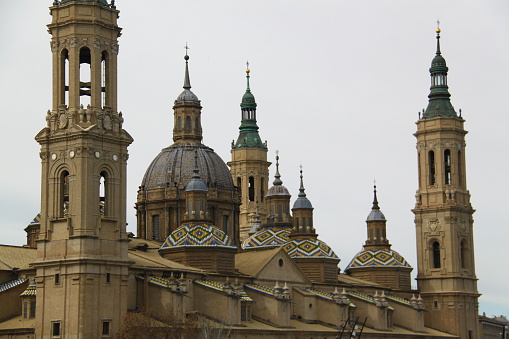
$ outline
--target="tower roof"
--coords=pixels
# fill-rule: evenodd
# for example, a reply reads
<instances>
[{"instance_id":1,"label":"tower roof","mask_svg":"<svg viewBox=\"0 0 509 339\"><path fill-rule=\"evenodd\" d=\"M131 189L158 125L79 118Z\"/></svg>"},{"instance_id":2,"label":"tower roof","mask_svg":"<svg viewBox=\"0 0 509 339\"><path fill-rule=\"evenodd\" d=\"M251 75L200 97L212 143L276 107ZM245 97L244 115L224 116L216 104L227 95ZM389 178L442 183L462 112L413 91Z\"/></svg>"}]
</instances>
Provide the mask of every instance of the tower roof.
<instances>
[{"instance_id":1,"label":"tower roof","mask_svg":"<svg viewBox=\"0 0 509 339\"><path fill-rule=\"evenodd\" d=\"M185 223L170 234L159 250L164 252L173 249L185 247L216 247L236 249L235 245L231 240L226 233L209 223L202 222L200 223Z\"/></svg>"},{"instance_id":2,"label":"tower roof","mask_svg":"<svg viewBox=\"0 0 509 339\"><path fill-rule=\"evenodd\" d=\"M194 175L192 177L190 181L187 185L185 190L186 192L195 191L199 191L208 192L207 187L201 178L199 174L198 163L197 159L198 157L197 151L195 149L195 167L193 171Z\"/></svg>"},{"instance_id":3,"label":"tower roof","mask_svg":"<svg viewBox=\"0 0 509 339\"><path fill-rule=\"evenodd\" d=\"M293 209L311 209L313 208L311 203L307 197L306 196L303 180L302 169L300 171L300 185L298 197L293 206Z\"/></svg>"},{"instance_id":4,"label":"tower roof","mask_svg":"<svg viewBox=\"0 0 509 339\"><path fill-rule=\"evenodd\" d=\"M437 117L458 117L450 101L450 94L448 90L447 77L448 68L445 60L441 53L440 44L440 35L441 31L438 27L436 31L437 36L436 37L437 41L436 54L432 61L430 69L429 69L431 77L431 83L430 94L428 95L429 101L428 105L422 117L423 119Z\"/></svg>"},{"instance_id":5,"label":"tower roof","mask_svg":"<svg viewBox=\"0 0 509 339\"><path fill-rule=\"evenodd\" d=\"M184 87L183 85L184 90L177 98L175 101L175 104L182 103L194 103L199 105L200 101L196 95L191 91L191 87L190 80L188 64L189 57L187 53L187 44L186 47L186 55L184 56L185 62L185 70Z\"/></svg>"},{"instance_id":6,"label":"tower roof","mask_svg":"<svg viewBox=\"0 0 509 339\"><path fill-rule=\"evenodd\" d=\"M376 185L374 185L374 197L372 209L370 213L367 218L367 221L386 221L384 214L381 212L378 204L377 195Z\"/></svg>"},{"instance_id":7,"label":"tower roof","mask_svg":"<svg viewBox=\"0 0 509 339\"><path fill-rule=\"evenodd\" d=\"M280 180L281 176L279 172L279 157L277 154L276 159L276 168L275 179L273 183L273 186L269 188L267 195L268 196L291 196L288 190L285 186L282 185L283 183L281 179Z\"/></svg>"},{"instance_id":8,"label":"tower roof","mask_svg":"<svg viewBox=\"0 0 509 339\"><path fill-rule=\"evenodd\" d=\"M242 98L241 107L242 117L239 136L236 143L232 143L232 148L239 148L243 147L256 148L267 148L266 144L262 142L258 132L259 128L256 121L256 109L257 105L253 94L250 89L250 74L249 63L247 63L246 76L247 84L246 91Z\"/></svg>"}]
</instances>

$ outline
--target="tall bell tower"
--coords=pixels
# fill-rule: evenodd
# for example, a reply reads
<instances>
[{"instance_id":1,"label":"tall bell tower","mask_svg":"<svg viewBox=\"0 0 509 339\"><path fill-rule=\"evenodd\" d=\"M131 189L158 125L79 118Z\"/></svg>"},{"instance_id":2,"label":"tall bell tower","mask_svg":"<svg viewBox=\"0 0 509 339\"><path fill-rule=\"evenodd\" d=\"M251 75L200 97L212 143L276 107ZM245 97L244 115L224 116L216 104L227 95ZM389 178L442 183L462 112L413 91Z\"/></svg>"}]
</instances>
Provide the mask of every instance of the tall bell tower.
<instances>
[{"instance_id":1,"label":"tall bell tower","mask_svg":"<svg viewBox=\"0 0 509 339\"><path fill-rule=\"evenodd\" d=\"M245 94L243 96L241 106L242 117L239 135L237 141L232 143L232 160L228 163L233 180L239 191L241 199L240 213L239 217L240 235L241 240L247 238L251 227L255 220L254 216L257 215L264 221L267 216L267 211L265 197L268 191L268 187L269 167L271 163L267 161L267 153L268 149L266 143L262 142L258 132L259 128L256 119L256 109L257 105L249 85L250 73L249 67L246 71L247 87Z\"/></svg>"},{"instance_id":2,"label":"tall bell tower","mask_svg":"<svg viewBox=\"0 0 509 339\"><path fill-rule=\"evenodd\" d=\"M448 68L440 50L440 29L437 29L437 51L430 68L431 78L431 90L429 96L429 104L417 123L417 143L419 178L419 188L416 193L416 204L414 209L417 240L418 268L417 280L427 311L425 320L428 325L459 335L463 339L477 338L478 322L478 302L477 279L475 273L473 231L473 213L466 181L465 138L464 119L458 115L451 104L447 81Z\"/></svg>"},{"instance_id":3,"label":"tall bell tower","mask_svg":"<svg viewBox=\"0 0 509 339\"><path fill-rule=\"evenodd\" d=\"M53 78L53 93L52 108L46 114L47 125L35 138L41 146L40 156L42 164L41 225L37 242L38 260L33 264L36 268L37 304L36 338L95 338L114 335L127 308L128 265L126 226L126 165L128 157L127 147L134 139L122 128L123 116L117 109L117 67L118 39L121 29L117 24L118 14L113 1L111 5L104 0L63 0L54 2L51 8L52 22L48 26L51 39Z\"/></svg>"}]
</instances>

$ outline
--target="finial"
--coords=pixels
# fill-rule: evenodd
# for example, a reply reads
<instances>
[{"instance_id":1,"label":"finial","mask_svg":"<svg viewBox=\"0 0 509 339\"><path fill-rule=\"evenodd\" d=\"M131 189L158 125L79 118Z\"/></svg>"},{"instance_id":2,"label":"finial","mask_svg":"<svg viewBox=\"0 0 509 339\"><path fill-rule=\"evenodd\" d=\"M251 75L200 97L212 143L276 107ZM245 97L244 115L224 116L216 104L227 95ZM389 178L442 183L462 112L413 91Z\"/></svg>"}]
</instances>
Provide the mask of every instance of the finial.
<instances>
[{"instance_id":1,"label":"finial","mask_svg":"<svg viewBox=\"0 0 509 339\"><path fill-rule=\"evenodd\" d=\"M374 184L374 198L373 203L372 210L378 210L380 209L378 203L377 198L376 181L375 179Z\"/></svg>"},{"instance_id":2,"label":"finial","mask_svg":"<svg viewBox=\"0 0 509 339\"><path fill-rule=\"evenodd\" d=\"M185 47L186 53L184 57L186 63L185 68L185 77L183 89L191 89L190 78L189 76L188 63L189 58L188 53L189 48L186 41L186 43Z\"/></svg>"},{"instance_id":3,"label":"finial","mask_svg":"<svg viewBox=\"0 0 509 339\"><path fill-rule=\"evenodd\" d=\"M250 92L250 76L249 61L246 61L246 71L247 87L246 92Z\"/></svg>"},{"instance_id":4,"label":"finial","mask_svg":"<svg viewBox=\"0 0 509 339\"><path fill-rule=\"evenodd\" d=\"M437 38L437 48L436 55L441 55L440 46L440 33L441 31L439 27L441 21L437 20L437 27L436 31L437 35L436 40Z\"/></svg>"},{"instance_id":5,"label":"finial","mask_svg":"<svg viewBox=\"0 0 509 339\"><path fill-rule=\"evenodd\" d=\"M281 176L279 172L279 152L280 151L276 150L276 168L275 179L273 183L275 185L282 185L282 181L280 179Z\"/></svg>"},{"instance_id":6,"label":"finial","mask_svg":"<svg viewBox=\"0 0 509 339\"><path fill-rule=\"evenodd\" d=\"M300 165L300 185L299 192L298 196L301 197L306 197L305 190L303 183L303 176L302 165Z\"/></svg>"}]
</instances>

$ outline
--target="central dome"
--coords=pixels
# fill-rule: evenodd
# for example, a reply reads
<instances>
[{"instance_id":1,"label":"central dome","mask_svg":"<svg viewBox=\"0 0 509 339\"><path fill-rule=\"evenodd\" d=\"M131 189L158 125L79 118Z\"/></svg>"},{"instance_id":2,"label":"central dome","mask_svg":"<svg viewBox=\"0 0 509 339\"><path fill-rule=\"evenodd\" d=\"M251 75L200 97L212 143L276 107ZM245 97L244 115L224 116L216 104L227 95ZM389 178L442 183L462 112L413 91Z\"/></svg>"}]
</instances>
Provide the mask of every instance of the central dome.
<instances>
[{"instance_id":1,"label":"central dome","mask_svg":"<svg viewBox=\"0 0 509 339\"><path fill-rule=\"evenodd\" d=\"M172 187L176 184L180 187L187 185L193 176L193 171L195 167L195 151L197 155L197 163L199 172L203 181L207 186L221 189L234 190L233 181L229 170L227 166L219 156L210 148L200 143L176 143L163 149L150 165L147 170L141 184L144 190L148 190L167 187Z\"/></svg>"}]
</instances>

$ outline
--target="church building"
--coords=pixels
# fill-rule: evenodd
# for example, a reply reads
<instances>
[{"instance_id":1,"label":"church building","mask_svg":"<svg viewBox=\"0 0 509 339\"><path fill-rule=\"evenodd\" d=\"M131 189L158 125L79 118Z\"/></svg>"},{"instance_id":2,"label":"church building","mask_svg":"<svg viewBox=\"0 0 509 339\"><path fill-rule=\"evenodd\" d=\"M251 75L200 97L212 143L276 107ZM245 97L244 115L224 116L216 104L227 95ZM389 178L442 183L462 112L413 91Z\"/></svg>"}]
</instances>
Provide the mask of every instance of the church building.
<instances>
[{"instance_id":1,"label":"church building","mask_svg":"<svg viewBox=\"0 0 509 339\"><path fill-rule=\"evenodd\" d=\"M183 64L183 92L174 94L173 144L165 146L149 165L138 189L136 205L136 235L126 232L126 174L129 146L134 140L123 127L124 118L117 100L117 62L121 29L118 25L119 11L111 0L55 0L50 8L52 20L48 27L51 36L52 72L52 106L40 120L43 127L35 139L40 144L41 172L41 211L26 228L28 243L22 246L0 245L0 338L157 338L161 337L202 338L205 332L215 338L349 338L354 335L366 338L452 338L465 339L484 338L482 324L479 320L477 281L474 262L473 214L467 182L464 118L452 107L447 81L448 68L440 48L440 28L436 32L437 49L431 63L429 103L417 122L417 188L414 207L417 248L417 289L411 287L411 266L389 241L390 225L381 209L384 194L374 187L373 196L366 196L366 237L363 249L352 258L341 258L340 249L333 249L320 236L321 225L315 223L313 197L306 194L304 170L300 170L300 187L285 187L279 165L285 158L268 159L268 144L261 139L257 118L257 105L250 83L251 72L248 64L245 93L240 99L240 131L232 131L231 158L227 163L202 140L208 132L201 124L202 102L191 88L192 61L186 52ZM348 263L344 273L337 267L341 259Z\"/></svg>"}]
</instances>

